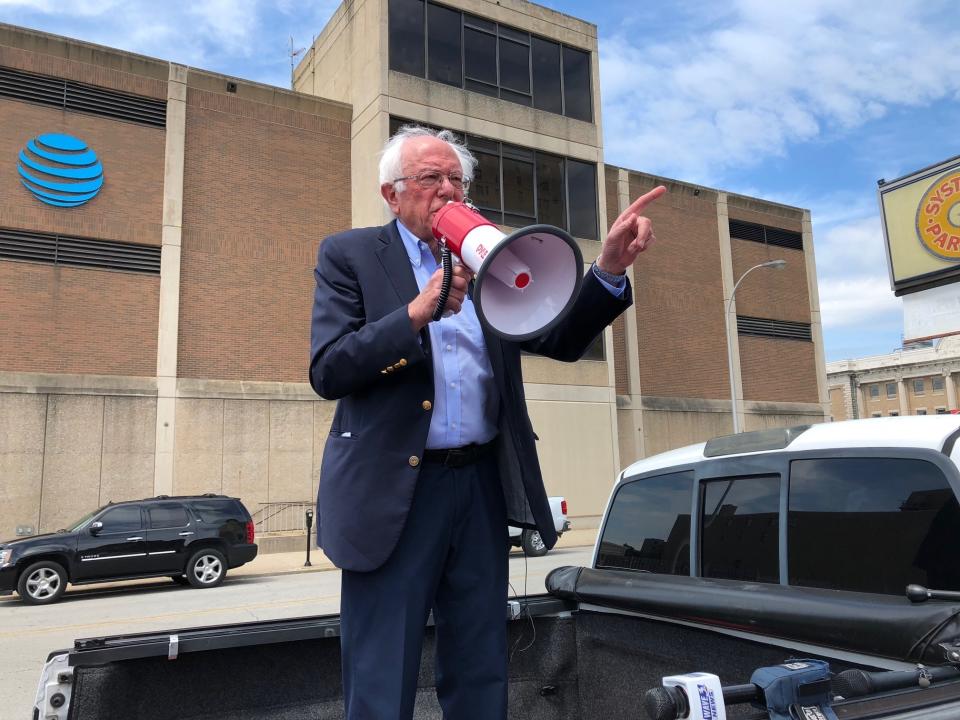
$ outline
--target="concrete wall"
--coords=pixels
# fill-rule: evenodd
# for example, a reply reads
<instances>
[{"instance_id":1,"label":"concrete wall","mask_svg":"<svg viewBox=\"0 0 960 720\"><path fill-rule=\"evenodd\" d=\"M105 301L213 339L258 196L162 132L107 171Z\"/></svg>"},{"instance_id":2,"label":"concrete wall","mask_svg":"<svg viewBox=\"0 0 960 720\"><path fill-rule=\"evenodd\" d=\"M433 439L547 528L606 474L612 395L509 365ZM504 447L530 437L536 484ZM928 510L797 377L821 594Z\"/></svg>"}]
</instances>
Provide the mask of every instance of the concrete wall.
<instances>
[{"instance_id":1,"label":"concrete wall","mask_svg":"<svg viewBox=\"0 0 960 720\"><path fill-rule=\"evenodd\" d=\"M0 504L0 539L14 536L18 526L29 526L33 532L50 532L108 502L154 496L156 385L154 379L9 373L0 372L0 475L3 479L4 502ZM173 494L220 493L241 498L252 513L265 502L314 500L324 442L329 432L334 403L318 399L307 384L207 382L186 379L177 383Z\"/></svg>"},{"instance_id":2,"label":"concrete wall","mask_svg":"<svg viewBox=\"0 0 960 720\"><path fill-rule=\"evenodd\" d=\"M174 459L174 490L176 494L215 492L240 497L252 513L265 502L312 501L316 496L316 485L324 443L328 434L334 403L319 400L308 386L288 384L280 395L269 389L218 383L215 389L183 384L182 393L223 392L224 397L179 397L177 403L177 438Z\"/></svg>"},{"instance_id":3,"label":"concrete wall","mask_svg":"<svg viewBox=\"0 0 960 720\"><path fill-rule=\"evenodd\" d=\"M150 379L0 373L0 475L3 479L5 502L0 503L0 537L13 537L18 526L28 526L35 532L54 531L106 502L152 495L153 486L155 421L156 409L155 387Z\"/></svg>"},{"instance_id":4,"label":"concrete wall","mask_svg":"<svg viewBox=\"0 0 960 720\"><path fill-rule=\"evenodd\" d=\"M687 445L706 441L713 437L732 434L732 419L729 401L649 397L645 396L643 400L642 421L646 454L651 455ZM744 407L744 431L760 430L822 422L824 417L819 403L763 403L747 401Z\"/></svg>"}]
</instances>

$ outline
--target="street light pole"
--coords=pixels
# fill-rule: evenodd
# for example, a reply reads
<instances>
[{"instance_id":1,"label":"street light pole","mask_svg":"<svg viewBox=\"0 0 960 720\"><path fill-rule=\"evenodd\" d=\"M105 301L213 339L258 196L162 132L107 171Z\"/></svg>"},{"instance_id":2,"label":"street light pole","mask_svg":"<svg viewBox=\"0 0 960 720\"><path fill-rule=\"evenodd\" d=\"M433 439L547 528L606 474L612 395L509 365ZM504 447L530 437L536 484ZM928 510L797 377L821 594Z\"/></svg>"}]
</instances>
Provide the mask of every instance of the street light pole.
<instances>
[{"instance_id":1,"label":"street light pole","mask_svg":"<svg viewBox=\"0 0 960 720\"><path fill-rule=\"evenodd\" d=\"M733 303L737 289L746 277L754 270L767 267L775 269L781 269L787 264L784 259L770 261L756 265L750 268L740 276L733 289L730 296L725 305L725 323L727 344L730 387L732 408L733 434L740 433L738 406L736 395L733 346L731 339L730 320L730 309Z\"/></svg>"}]
</instances>

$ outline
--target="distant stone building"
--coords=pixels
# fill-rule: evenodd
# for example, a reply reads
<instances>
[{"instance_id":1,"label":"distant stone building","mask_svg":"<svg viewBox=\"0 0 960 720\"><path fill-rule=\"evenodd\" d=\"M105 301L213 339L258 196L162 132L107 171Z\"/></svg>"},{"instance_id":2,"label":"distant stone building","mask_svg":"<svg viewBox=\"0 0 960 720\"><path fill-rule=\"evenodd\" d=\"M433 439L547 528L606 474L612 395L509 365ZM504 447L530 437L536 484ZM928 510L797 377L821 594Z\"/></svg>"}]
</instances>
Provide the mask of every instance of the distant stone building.
<instances>
[{"instance_id":1,"label":"distant stone building","mask_svg":"<svg viewBox=\"0 0 960 720\"><path fill-rule=\"evenodd\" d=\"M949 336L936 341L932 347L900 350L888 354L827 363L832 420L838 420L887 416L940 414L958 410L958 384L960 380L960 336Z\"/></svg>"}]
</instances>

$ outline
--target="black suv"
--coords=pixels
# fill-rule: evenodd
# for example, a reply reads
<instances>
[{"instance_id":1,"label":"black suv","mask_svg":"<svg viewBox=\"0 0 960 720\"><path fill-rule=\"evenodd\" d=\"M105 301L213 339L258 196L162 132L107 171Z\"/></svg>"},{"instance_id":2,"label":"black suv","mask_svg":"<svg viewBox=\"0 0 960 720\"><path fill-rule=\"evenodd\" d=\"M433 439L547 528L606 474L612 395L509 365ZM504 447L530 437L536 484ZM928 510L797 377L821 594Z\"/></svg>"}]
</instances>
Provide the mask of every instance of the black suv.
<instances>
[{"instance_id":1,"label":"black suv","mask_svg":"<svg viewBox=\"0 0 960 720\"><path fill-rule=\"evenodd\" d=\"M169 497L163 496L142 500L111 503L88 514L68 528L55 533L33 536L0 543L0 596L16 590L23 601L30 604L46 604L59 600L68 584L81 584L127 579L168 576L178 583L200 588L214 587L222 582L229 568L238 567L254 559L258 549L254 541L254 524L248 511L237 498L208 494L200 496Z\"/></svg>"}]
</instances>

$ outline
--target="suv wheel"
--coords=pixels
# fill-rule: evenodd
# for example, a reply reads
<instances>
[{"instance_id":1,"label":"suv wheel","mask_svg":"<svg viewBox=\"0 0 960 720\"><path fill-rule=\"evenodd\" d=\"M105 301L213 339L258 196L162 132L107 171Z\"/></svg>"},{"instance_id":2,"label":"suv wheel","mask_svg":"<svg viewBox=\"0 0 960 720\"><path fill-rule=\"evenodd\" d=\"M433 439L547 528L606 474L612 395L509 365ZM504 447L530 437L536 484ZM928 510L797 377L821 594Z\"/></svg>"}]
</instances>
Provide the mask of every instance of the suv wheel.
<instances>
[{"instance_id":1,"label":"suv wheel","mask_svg":"<svg viewBox=\"0 0 960 720\"><path fill-rule=\"evenodd\" d=\"M206 588L218 586L225 577L227 568L225 559L222 553L214 549L202 549L193 554L187 564L185 574L190 585L197 588Z\"/></svg>"},{"instance_id":2,"label":"suv wheel","mask_svg":"<svg viewBox=\"0 0 960 720\"><path fill-rule=\"evenodd\" d=\"M28 604L47 604L55 602L60 599L66 588L67 581L66 572L60 564L52 561L40 561L29 566L24 570L19 579L17 588L21 600Z\"/></svg>"},{"instance_id":3,"label":"suv wheel","mask_svg":"<svg viewBox=\"0 0 960 720\"><path fill-rule=\"evenodd\" d=\"M537 530L524 530L522 534L522 547L524 552L527 556L538 557L544 556L548 550L539 533Z\"/></svg>"}]
</instances>

